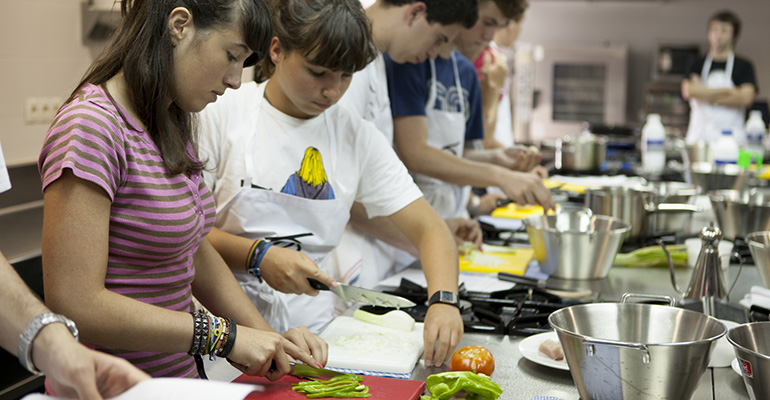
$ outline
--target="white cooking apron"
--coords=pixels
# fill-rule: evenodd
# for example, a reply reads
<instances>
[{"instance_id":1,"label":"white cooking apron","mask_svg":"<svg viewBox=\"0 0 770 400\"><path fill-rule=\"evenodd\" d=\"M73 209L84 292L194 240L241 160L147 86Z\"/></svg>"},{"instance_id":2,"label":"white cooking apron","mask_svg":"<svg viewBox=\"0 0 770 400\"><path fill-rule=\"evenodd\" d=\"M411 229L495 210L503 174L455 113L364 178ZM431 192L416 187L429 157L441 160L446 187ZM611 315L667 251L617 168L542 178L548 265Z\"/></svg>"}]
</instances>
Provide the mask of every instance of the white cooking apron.
<instances>
[{"instance_id":1,"label":"white cooking apron","mask_svg":"<svg viewBox=\"0 0 770 400\"><path fill-rule=\"evenodd\" d=\"M252 188L253 178L259 176L253 160L261 155L262 148L258 145L259 133L255 131L246 144L245 161L247 173L239 190L232 199L225 203L217 213L216 226L225 231L252 239L300 236L295 240L301 247L301 251L323 269L325 259L331 250L336 246L349 219L349 206L341 200L314 200L264 189ZM333 317L334 295L324 290L317 296L297 295L280 293L245 272L234 272L236 277L246 293L271 326L279 332L304 324L312 331L316 331ZM324 161L327 176L334 177L336 154L336 135L324 113L323 117L328 134L330 154ZM261 85L257 93L258 120L266 85ZM261 171L265 175L271 171Z\"/></svg>"},{"instance_id":2,"label":"white cooking apron","mask_svg":"<svg viewBox=\"0 0 770 400\"><path fill-rule=\"evenodd\" d=\"M430 93L426 105L426 114L428 126L428 132L427 143L432 147L450 152L458 157L462 157L464 148L466 124L464 98L455 56L454 52L451 57L454 73L456 93L446 93L445 104L449 104L447 100L456 95L459 102L460 110L436 109L437 87L435 61L431 59L430 64L432 76ZM470 187L466 185L456 185L431 177L413 172L414 181L422 191L427 200L442 218L468 217L466 208L470 193Z\"/></svg>"},{"instance_id":3,"label":"white cooking apron","mask_svg":"<svg viewBox=\"0 0 770 400\"><path fill-rule=\"evenodd\" d=\"M689 145L701 140L710 143L718 141L722 131L728 129L732 130L734 139L740 144L745 142L744 122L745 108L739 107L726 107L691 98L690 102L691 110L686 141ZM734 53L727 58L725 70L711 71L712 57L708 55L702 68L701 75L704 85L709 88L735 88L732 78L734 63Z\"/></svg>"}]
</instances>

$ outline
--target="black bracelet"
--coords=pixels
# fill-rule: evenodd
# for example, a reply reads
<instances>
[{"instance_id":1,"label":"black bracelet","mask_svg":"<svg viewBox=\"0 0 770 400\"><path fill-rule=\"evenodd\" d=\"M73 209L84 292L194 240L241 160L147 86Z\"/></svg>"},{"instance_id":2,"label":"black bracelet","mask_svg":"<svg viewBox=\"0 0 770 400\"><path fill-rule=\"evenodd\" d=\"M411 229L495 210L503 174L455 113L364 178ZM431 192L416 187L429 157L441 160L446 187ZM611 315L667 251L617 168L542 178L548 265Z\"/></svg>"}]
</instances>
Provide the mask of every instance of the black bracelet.
<instances>
[{"instance_id":1,"label":"black bracelet","mask_svg":"<svg viewBox=\"0 0 770 400\"><path fill-rule=\"evenodd\" d=\"M194 324L194 334L192 342L188 355L192 356L197 355L200 347L201 339L203 332L203 314L196 312L189 313L192 315Z\"/></svg>"},{"instance_id":2,"label":"black bracelet","mask_svg":"<svg viewBox=\"0 0 770 400\"><path fill-rule=\"evenodd\" d=\"M222 349L218 355L220 357L225 358L229 355L233 348L236 337L237 330L237 326L234 320L228 317L227 319L229 324L229 331L227 339Z\"/></svg>"}]
</instances>

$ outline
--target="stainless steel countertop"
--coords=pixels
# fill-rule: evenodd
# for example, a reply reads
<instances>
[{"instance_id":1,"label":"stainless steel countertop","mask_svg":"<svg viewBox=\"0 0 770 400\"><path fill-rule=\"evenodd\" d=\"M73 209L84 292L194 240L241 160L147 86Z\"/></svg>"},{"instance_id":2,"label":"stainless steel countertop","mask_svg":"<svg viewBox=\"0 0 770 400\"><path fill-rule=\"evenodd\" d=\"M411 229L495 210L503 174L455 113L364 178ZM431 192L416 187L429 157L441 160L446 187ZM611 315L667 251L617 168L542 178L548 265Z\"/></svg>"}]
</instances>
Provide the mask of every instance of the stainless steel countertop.
<instances>
[{"instance_id":1,"label":"stainless steel countertop","mask_svg":"<svg viewBox=\"0 0 770 400\"><path fill-rule=\"evenodd\" d=\"M505 389L501 399L510 400L529 400L536 396L552 396L566 400L579 400L579 394L569 372L546 367L532 362L523 357L517 347L524 337L480 334L469 333L464 335L460 345L481 345L488 348L494 354L496 367L492 379ZM667 295L680 299L672 287L668 270L661 268L633 268L613 267L607 279L593 282L584 282L584 286L592 286L601 290L600 301L616 301L626 292L635 293ZM692 399L696 400L711 399L720 400L749 399L742 378L729 367L707 369ZM752 266L745 266L731 295L733 303L742 298L759 279L756 268ZM437 368L426 368L419 363L411 377L416 380L425 380L428 375L447 370L446 366ZM680 289L688 284L692 269L677 269L676 276ZM739 269L736 265L730 267L725 275L725 280L731 285Z\"/></svg>"}]
</instances>

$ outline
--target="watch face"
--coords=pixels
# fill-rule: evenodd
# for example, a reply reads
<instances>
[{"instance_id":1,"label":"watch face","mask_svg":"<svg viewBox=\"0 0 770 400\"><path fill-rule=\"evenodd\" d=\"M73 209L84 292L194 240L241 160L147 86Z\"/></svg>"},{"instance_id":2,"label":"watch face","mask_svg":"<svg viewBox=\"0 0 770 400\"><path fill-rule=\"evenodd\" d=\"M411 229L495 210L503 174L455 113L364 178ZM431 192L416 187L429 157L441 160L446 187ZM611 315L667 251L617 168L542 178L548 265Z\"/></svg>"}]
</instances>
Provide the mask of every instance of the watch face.
<instances>
[{"instance_id":1,"label":"watch face","mask_svg":"<svg viewBox=\"0 0 770 400\"><path fill-rule=\"evenodd\" d=\"M440 301L445 302L455 303L457 300L456 301L456 296L453 292L443 291L442 290Z\"/></svg>"}]
</instances>

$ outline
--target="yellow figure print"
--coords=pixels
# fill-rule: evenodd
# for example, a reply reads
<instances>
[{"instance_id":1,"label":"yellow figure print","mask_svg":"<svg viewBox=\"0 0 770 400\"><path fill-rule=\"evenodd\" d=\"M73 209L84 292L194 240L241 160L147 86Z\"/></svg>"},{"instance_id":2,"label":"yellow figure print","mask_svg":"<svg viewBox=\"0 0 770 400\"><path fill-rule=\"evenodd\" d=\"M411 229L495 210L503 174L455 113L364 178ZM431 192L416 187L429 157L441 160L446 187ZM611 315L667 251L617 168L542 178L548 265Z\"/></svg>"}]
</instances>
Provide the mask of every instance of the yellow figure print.
<instances>
[{"instance_id":1,"label":"yellow figure print","mask_svg":"<svg viewBox=\"0 0 770 400\"><path fill-rule=\"evenodd\" d=\"M304 198L325 200L326 199L335 199L333 190L327 179L321 154L315 147L308 147L305 151L303 159L299 170L290 176L281 191L283 193L290 194Z\"/></svg>"}]
</instances>

